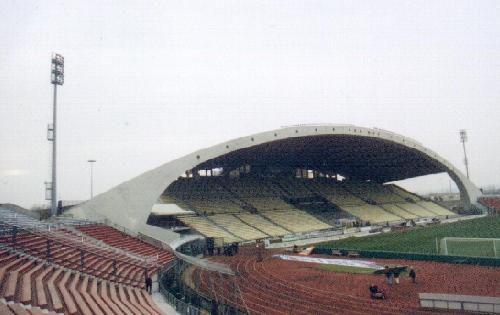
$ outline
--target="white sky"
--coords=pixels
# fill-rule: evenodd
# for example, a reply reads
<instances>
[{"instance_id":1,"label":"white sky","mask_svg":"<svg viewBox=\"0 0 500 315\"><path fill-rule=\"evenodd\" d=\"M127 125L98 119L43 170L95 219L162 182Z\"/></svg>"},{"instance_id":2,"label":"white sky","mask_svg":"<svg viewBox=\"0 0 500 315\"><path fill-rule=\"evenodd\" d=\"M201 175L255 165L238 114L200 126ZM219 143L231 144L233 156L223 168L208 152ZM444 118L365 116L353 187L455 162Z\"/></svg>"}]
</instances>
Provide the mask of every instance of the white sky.
<instances>
[{"instance_id":1,"label":"white sky","mask_svg":"<svg viewBox=\"0 0 500 315\"><path fill-rule=\"evenodd\" d=\"M378 127L413 137L463 169L458 130L465 127L469 134L468 149L472 179L480 187L500 184L500 1L272 1L148 1L61 1L25 1L3 0L0 5L0 201L28 205L44 202L44 181L49 180L49 144L46 140L46 125L51 121L52 89L49 80L51 51L65 55L65 84L58 92L59 144L59 199L86 199L89 195L89 158L98 159L95 168L95 191L99 193L154 167L195 150L237 137L299 123L350 123L367 127ZM435 175L431 181L415 181L413 187L419 190L448 189L448 179Z\"/></svg>"}]
</instances>

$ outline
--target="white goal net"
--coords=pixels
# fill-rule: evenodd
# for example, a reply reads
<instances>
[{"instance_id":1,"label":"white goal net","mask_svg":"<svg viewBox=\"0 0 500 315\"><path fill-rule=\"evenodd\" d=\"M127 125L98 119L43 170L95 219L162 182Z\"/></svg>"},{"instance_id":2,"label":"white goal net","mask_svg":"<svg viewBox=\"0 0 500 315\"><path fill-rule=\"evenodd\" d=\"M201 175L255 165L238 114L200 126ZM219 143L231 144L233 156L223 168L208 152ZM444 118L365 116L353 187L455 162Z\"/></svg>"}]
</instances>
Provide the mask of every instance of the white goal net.
<instances>
[{"instance_id":1,"label":"white goal net","mask_svg":"<svg viewBox=\"0 0 500 315\"><path fill-rule=\"evenodd\" d=\"M444 255L459 256L486 257L500 258L500 239L496 238L471 238L449 237L445 237L440 240L439 249L440 254Z\"/></svg>"}]
</instances>

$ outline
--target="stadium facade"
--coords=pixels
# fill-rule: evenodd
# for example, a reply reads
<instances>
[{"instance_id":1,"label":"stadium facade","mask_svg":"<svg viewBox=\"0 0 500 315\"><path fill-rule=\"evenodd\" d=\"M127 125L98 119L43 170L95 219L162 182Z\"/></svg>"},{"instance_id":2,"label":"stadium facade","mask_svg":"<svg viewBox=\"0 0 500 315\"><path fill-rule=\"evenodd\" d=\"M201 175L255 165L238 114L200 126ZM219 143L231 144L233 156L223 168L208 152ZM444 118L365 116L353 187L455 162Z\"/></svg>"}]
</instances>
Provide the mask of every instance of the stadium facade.
<instances>
[{"instance_id":1,"label":"stadium facade","mask_svg":"<svg viewBox=\"0 0 500 315\"><path fill-rule=\"evenodd\" d=\"M168 242L178 236L173 233L167 233L164 229L147 225L146 223L153 207L161 202L161 197L168 186L187 173L192 174L202 170L223 169L229 171L244 165L252 165L272 171L273 167L282 167L308 169L333 174L338 174L345 178L383 183L445 172L453 179L460 191L462 205L464 209L470 209L472 205L476 205L481 192L463 173L445 159L413 139L391 132L375 128L367 128L350 125L340 125L322 124L320 125L307 125L291 126L234 139L211 147L202 149L162 165L121 184L70 210L75 217L96 220L106 220L137 233L142 233Z\"/></svg>"}]
</instances>

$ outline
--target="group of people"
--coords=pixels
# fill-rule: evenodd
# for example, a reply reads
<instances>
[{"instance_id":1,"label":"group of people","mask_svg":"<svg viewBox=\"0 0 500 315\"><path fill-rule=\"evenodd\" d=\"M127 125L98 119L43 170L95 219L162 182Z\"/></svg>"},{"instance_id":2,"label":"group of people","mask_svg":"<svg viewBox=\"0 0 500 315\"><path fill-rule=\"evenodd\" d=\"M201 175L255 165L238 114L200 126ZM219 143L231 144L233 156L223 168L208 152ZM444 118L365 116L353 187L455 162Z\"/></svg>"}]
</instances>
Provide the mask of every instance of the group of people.
<instances>
[{"instance_id":1,"label":"group of people","mask_svg":"<svg viewBox=\"0 0 500 315\"><path fill-rule=\"evenodd\" d=\"M385 280L386 284L390 285L395 284L399 284L400 282L400 276L402 270L403 272L403 269L397 268L390 269L389 266L385 266ZM413 267L410 267L410 269L408 275L412 280L413 283L416 283L416 273Z\"/></svg>"},{"instance_id":2,"label":"group of people","mask_svg":"<svg viewBox=\"0 0 500 315\"><path fill-rule=\"evenodd\" d=\"M224 256L233 256L238 253L239 246L238 243L230 243L232 244L228 244L223 247L223 252Z\"/></svg>"},{"instance_id":3,"label":"group of people","mask_svg":"<svg viewBox=\"0 0 500 315\"><path fill-rule=\"evenodd\" d=\"M396 285L400 283L400 276L402 269L396 268L389 268L389 266L385 266L384 270L385 278L385 283L388 285L396 284ZM369 288L371 299L385 299L385 294L376 284L371 284ZM412 283L416 283L416 270L411 266L408 275L412 282Z\"/></svg>"}]
</instances>

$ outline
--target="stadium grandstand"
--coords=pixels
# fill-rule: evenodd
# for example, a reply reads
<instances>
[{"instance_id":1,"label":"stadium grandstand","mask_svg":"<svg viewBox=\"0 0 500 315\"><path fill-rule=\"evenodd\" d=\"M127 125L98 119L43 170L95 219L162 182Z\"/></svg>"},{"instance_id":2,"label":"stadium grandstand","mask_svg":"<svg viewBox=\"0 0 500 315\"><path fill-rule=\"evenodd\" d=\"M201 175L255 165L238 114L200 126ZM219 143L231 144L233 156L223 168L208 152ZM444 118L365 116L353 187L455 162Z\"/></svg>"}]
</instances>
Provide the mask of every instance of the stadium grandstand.
<instances>
[{"instance_id":1,"label":"stadium grandstand","mask_svg":"<svg viewBox=\"0 0 500 315\"><path fill-rule=\"evenodd\" d=\"M66 211L63 215L43 221L0 206L0 314L36 314L45 313L84 314L164 314L170 311L188 315L209 314L429 314L434 312L420 306L418 293L473 294L492 297L500 295L493 284L498 280L495 258L418 257L420 261L409 261L417 256L386 257L370 256L362 251L336 250L328 246L325 253L301 245L433 225L443 222L458 222L486 213L488 209L479 189L456 168L436 153L412 139L383 130L346 125L324 125L292 126L239 138L195 152L149 171ZM460 190L460 211L452 210L397 185L400 180L437 173L447 173ZM398 290L380 283L381 276L376 274L384 264L405 272L411 264L416 267L423 282L417 286L404 281ZM387 304L366 296L370 282L378 283L387 295ZM334 272L325 267L332 255L340 256L342 267ZM460 276L444 286L439 279L457 274L460 269L475 277ZM478 264L456 267L438 261ZM167 312L160 304L164 298L171 306Z\"/></svg>"},{"instance_id":2,"label":"stadium grandstand","mask_svg":"<svg viewBox=\"0 0 500 315\"><path fill-rule=\"evenodd\" d=\"M145 278L150 277L158 281L158 273L161 267L175 258L172 253L131 237L111 227L83 220L64 218L59 218L56 223L39 221L23 214L4 208L0 208L0 299L7 304L0 303L0 314L42 314L47 311L51 314L59 313L70 314L164 314L156 305L145 289Z\"/></svg>"},{"instance_id":3,"label":"stadium grandstand","mask_svg":"<svg viewBox=\"0 0 500 315\"><path fill-rule=\"evenodd\" d=\"M491 213L493 213L500 214L500 196L494 196L490 197L483 197L479 198L479 202L484 206L488 208Z\"/></svg>"},{"instance_id":4,"label":"stadium grandstand","mask_svg":"<svg viewBox=\"0 0 500 315\"><path fill-rule=\"evenodd\" d=\"M397 186L394 182L413 177L446 172L455 182L460 191L462 212L486 209L478 201L481 192L456 168L437 154L414 140L388 131L345 125L302 125L293 126L240 138L198 151L149 171L106 192L85 203L72 208L69 212L76 217L99 220L107 220L138 233L158 238L167 243L186 235L195 234L220 240L225 243L239 242L288 236L305 237L311 233L329 233L354 226L401 224L405 222L453 217L459 215L440 205Z\"/></svg>"}]
</instances>

